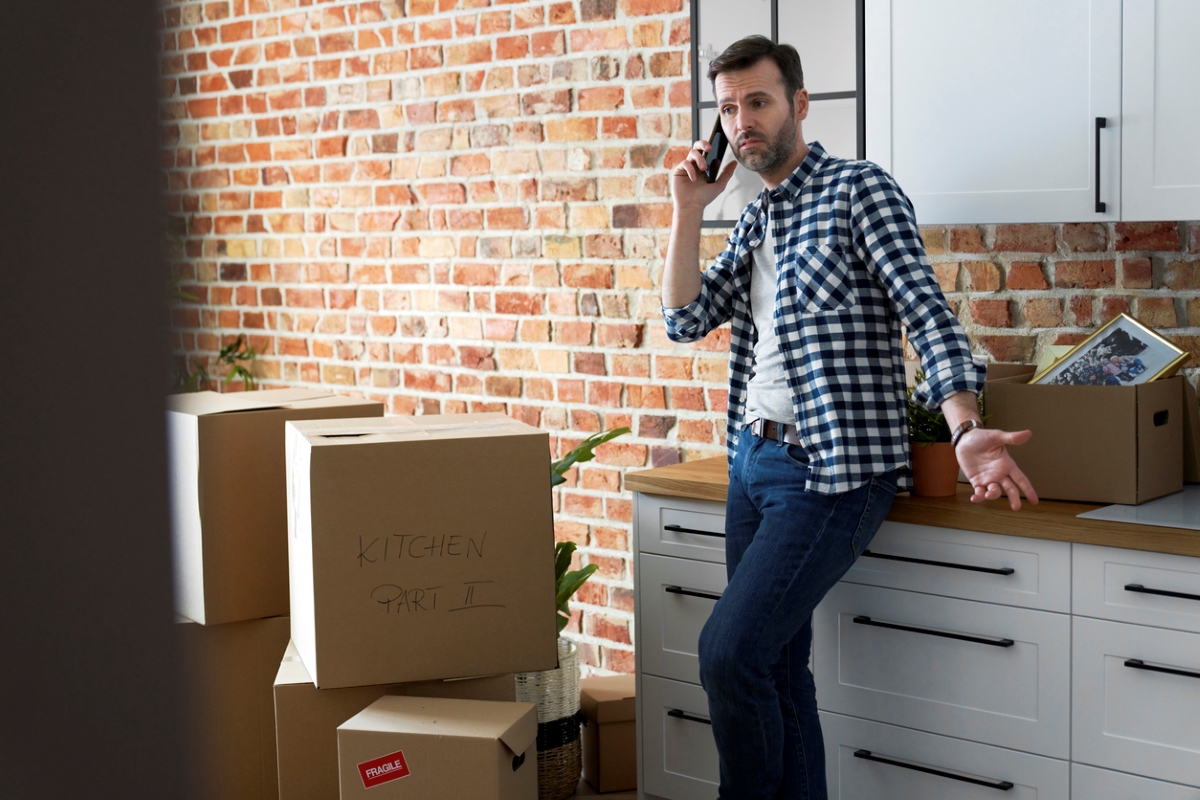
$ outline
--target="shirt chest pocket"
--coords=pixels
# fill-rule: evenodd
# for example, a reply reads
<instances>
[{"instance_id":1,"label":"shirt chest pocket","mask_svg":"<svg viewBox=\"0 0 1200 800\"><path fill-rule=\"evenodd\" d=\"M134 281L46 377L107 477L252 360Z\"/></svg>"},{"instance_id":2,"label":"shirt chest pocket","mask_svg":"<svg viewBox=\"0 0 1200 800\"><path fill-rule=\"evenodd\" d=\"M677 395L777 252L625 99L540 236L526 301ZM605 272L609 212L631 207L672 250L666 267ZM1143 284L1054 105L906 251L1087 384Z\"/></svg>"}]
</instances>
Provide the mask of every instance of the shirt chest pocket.
<instances>
[{"instance_id":1,"label":"shirt chest pocket","mask_svg":"<svg viewBox=\"0 0 1200 800\"><path fill-rule=\"evenodd\" d=\"M844 310L855 305L856 301L847 260L839 245L822 244L809 246L787 255L780 265L781 279L785 295L794 298L797 312L801 314L822 314Z\"/></svg>"}]
</instances>

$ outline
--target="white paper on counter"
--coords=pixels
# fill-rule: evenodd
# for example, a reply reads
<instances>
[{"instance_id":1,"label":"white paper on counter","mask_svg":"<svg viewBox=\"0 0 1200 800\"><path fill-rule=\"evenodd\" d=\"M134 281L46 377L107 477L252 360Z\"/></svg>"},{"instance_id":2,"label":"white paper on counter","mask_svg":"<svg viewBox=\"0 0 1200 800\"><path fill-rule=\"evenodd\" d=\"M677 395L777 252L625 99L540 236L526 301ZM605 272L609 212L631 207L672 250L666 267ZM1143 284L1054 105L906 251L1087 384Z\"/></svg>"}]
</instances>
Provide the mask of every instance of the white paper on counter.
<instances>
[{"instance_id":1,"label":"white paper on counter","mask_svg":"<svg viewBox=\"0 0 1200 800\"><path fill-rule=\"evenodd\" d=\"M1186 485L1182 491L1137 506L1115 504L1078 514L1079 518L1113 521L1196 530L1200 530L1200 485Z\"/></svg>"}]
</instances>

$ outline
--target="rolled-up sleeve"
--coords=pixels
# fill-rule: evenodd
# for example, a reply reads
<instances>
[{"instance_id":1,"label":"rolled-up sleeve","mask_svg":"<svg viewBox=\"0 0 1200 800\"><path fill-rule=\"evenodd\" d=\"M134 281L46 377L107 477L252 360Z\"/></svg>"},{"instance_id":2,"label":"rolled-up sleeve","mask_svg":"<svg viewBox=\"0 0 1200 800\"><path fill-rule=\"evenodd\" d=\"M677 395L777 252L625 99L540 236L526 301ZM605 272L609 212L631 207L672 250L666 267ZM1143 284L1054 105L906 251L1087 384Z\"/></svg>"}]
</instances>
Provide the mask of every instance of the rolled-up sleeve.
<instances>
[{"instance_id":1,"label":"rolled-up sleeve","mask_svg":"<svg viewBox=\"0 0 1200 800\"><path fill-rule=\"evenodd\" d=\"M904 324L910 341L920 356L925 380L914 389L913 400L927 409L936 410L952 395L963 391L980 394L987 374L985 365L973 358L965 332L950 308L937 282L920 237L911 203L887 173L872 165L860 173L852 191L851 202L855 250L886 292L894 312Z\"/></svg>"},{"instance_id":2,"label":"rolled-up sleeve","mask_svg":"<svg viewBox=\"0 0 1200 800\"><path fill-rule=\"evenodd\" d=\"M733 307L734 279L738 256L739 229L729 239L725 249L702 275L700 296L688 305L678 308L662 308L668 339L679 342L691 342L700 340L711 331L730 319Z\"/></svg>"}]
</instances>

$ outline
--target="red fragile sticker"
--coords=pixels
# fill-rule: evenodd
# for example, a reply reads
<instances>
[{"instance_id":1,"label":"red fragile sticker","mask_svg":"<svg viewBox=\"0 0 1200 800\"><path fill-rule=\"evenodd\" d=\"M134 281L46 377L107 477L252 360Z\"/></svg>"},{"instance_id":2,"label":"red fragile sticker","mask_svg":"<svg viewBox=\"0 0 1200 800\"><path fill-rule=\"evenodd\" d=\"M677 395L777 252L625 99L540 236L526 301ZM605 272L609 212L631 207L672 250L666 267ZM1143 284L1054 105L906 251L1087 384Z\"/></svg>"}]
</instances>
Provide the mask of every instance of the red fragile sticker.
<instances>
[{"instance_id":1,"label":"red fragile sticker","mask_svg":"<svg viewBox=\"0 0 1200 800\"><path fill-rule=\"evenodd\" d=\"M365 788L371 788L409 775L410 771L404 758L401 750L357 765Z\"/></svg>"}]
</instances>

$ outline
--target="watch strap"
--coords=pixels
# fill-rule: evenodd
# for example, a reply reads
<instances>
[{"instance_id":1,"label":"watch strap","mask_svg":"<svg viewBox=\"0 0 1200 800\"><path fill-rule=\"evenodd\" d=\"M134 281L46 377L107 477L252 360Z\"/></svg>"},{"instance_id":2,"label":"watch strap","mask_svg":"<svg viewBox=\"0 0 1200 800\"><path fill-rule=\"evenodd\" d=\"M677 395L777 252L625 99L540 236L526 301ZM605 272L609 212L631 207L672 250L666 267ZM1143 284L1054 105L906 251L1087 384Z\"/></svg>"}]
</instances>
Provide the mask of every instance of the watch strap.
<instances>
[{"instance_id":1,"label":"watch strap","mask_svg":"<svg viewBox=\"0 0 1200 800\"><path fill-rule=\"evenodd\" d=\"M973 429L979 428L983 428L983 424L978 420L972 419L968 419L959 424L953 432L951 436L951 443L952 447L956 447L959 441L964 434Z\"/></svg>"}]
</instances>

